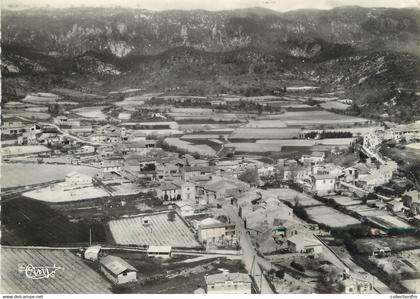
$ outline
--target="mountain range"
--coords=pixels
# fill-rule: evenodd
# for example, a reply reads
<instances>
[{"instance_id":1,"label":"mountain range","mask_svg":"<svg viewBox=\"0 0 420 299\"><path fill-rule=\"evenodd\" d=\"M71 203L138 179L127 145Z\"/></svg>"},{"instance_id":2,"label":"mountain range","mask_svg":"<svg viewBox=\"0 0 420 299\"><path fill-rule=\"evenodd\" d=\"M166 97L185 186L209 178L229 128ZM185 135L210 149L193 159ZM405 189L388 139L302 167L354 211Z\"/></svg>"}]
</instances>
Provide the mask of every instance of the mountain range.
<instances>
[{"instance_id":1,"label":"mountain range","mask_svg":"<svg viewBox=\"0 0 420 299\"><path fill-rule=\"evenodd\" d=\"M11 11L2 11L2 48L3 94L11 98L19 96L19 90L24 92L29 88L50 87L57 84L65 87L81 85L92 91L105 91L126 86L153 89L179 90L192 93L226 92L256 94L273 92L283 86L301 84L321 86L325 90L342 90L356 102L362 105L374 104L372 110L383 113L390 107L385 104L395 96L395 90L418 91L420 74L420 9L342 7L329 10L300 10L283 13L262 8L210 12L201 10L156 12L136 9L83 8Z\"/></svg>"}]
</instances>

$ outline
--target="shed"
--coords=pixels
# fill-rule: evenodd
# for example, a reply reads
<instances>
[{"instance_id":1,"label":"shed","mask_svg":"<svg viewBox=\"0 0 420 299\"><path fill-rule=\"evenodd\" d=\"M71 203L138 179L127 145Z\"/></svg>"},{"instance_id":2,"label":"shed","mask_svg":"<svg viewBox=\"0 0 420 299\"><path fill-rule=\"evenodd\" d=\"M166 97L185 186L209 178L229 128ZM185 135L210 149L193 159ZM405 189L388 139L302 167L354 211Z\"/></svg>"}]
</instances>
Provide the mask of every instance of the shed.
<instances>
[{"instance_id":1,"label":"shed","mask_svg":"<svg viewBox=\"0 0 420 299\"><path fill-rule=\"evenodd\" d=\"M138 270L126 262L126 261L119 257L111 255L108 255L100 260L101 270L107 278L115 284L122 284L137 280L136 273Z\"/></svg>"},{"instance_id":2,"label":"shed","mask_svg":"<svg viewBox=\"0 0 420 299\"><path fill-rule=\"evenodd\" d=\"M168 258L171 256L172 247L170 246L149 246L147 250L147 254L149 257L153 257Z\"/></svg>"},{"instance_id":3,"label":"shed","mask_svg":"<svg viewBox=\"0 0 420 299\"><path fill-rule=\"evenodd\" d=\"M99 245L94 245L96 246L92 246L88 247L84 253L84 258L88 260L94 261L98 260L100 249L101 251L101 246Z\"/></svg>"}]
</instances>

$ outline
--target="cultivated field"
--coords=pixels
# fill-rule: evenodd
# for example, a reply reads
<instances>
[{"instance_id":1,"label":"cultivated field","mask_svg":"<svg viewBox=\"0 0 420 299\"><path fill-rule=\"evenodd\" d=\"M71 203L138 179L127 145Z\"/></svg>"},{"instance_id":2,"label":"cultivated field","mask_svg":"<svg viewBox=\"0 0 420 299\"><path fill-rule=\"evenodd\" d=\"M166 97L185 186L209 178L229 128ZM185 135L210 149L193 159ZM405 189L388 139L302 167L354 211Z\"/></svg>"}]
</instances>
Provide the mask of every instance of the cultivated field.
<instances>
[{"instance_id":1,"label":"cultivated field","mask_svg":"<svg viewBox=\"0 0 420 299\"><path fill-rule=\"evenodd\" d=\"M378 247L389 247L393 251L401 251L411 249L420 248L420 240L412 236L400 236L396 237L391 237L369 238L364 238L356 240L355 244L358 249L359 253L365 253L369 254L372 253L373 248Z\"/></svg>"},{"instance_id":2,"label":"cultivated field","mask_svg":"<svg viewBox=\"0 0 420 299\"><path fill-rule=\"evenodd\" d=\"M343 227L351 225L360 224L360 221L350 216L344 214L332 208L325 206L318 206L314 207L305 208L310 218L314 220L315 222L324 224L334 228Z\"/></svg>"},{"instance_id":3,"label":"cultivated field","mask_svg":"<svg viewBox=\"0 0 420 299\"><path fill-rule=\"evenodd\" d=\"M245 125L245 127L252 128L284 128L288 126L283 122L279 120L253 120L251 121Z\"/></svg>"},{"instance_id":4,"label":"cultivated field","mask_svg":"<svg viewBox=\"0 0 420 299\"><path fill-rule=\"evenodd\" d=\"M73 171L93 176L99 172L99 169L85 166L69 165L38 164L29 163L2 163L2 174L0 179L1 187L6 188L16 187L30 185L39 184L57 180L63 180L67 174Z\"/></svg>"},{"instance_id":5,"label":"cultivated field","mask_svg":"<svg viewBox=\"0 0 420 299\"><path fill-rule=\"evenodd\" d=\"M420 143L412 143L410 144L409 144L405 147L416 150L420 150Z\"/></svg>"},{"instance_id":6,"label":"cultivated field","mask_svg":"<svg viewBox=\"0 0 420 299\"><path fill-rule=\"evenodd\" d=\"M7 156L28 155L51 151L50 149L43 145L28 145L24 146L15 146L3 147L1 150L1 155L7 157Z\"/></svg>"},{"instance_id":7,"label":"cultivated field","mask_svg":"<svg viewBox=\"0 0 420 299\"><path fill-rule=\"evenodd\" d=\"M277 152L281 151L281 146L280 146L276 144L268 144L248 143L228 143L224 146L230 147L234 147L236 152L248 152L252 153L252 152L256 153L269 152Z\"/></svg>"},{"instance_id":8,"label":"cultivated field","mask_svg":"<svg viewBox=\"0 0 420 299\"><path fill-rule=\"evenodd\" d=\"M72 112L83 117L90 118L98 119L102 120L106 119L106 115L102 112L103 109L107 107L108 106L93 106L91 107L85 107L74 109L73 108Z\"/></svg>"},{"instance_id":9,"label":"cultivated field","mask_svg":"<svg viewBox=\"0 0 420 299\"><path fill-rule=\"evenodd\" d=\"M1 278L1 290L3 294L23 294L27 293L32 294L55 294L66 293L64 294L110 293L111 285L107 280L84 263L81 258L76 256L68 250L32 249L26 249L2 247L1 254L2 265ZM54 278L36 279L28 279L25 274L25 267L30 264L34 267L60 267L60 269L56 270ZM21 265L22 269L18 270Z\"/></svg>"},{"instance_id":10,"label":"cultivated field","mask_svg":"<svg viewBox=\"0 0 420 299\"><path fill-rule=\"evenodd\" d=\"M29 119L34 119L45 120L50 118L51 116L50 114L43 112L36 112L21 110L7 110L3 111L4 117L21 117Z\"/></svg>"},{"instance_id":11,"label":"cultivated field","mask_svg":"<svg viewBox=\"0 0 420 299\"><path fill-rule=\"evenodd\" d=\"M316 111L311 111L287 112L283 114L273 115L268 115L263 118L269 119L273 119L280 120L290 126L318 125L327 124L340 124L361 123L365 123L369 120L366 119L338 114L321 110Z\"/></svg>"},{"instance_id":12,"label":"cultivated field","mask_svg":"<svg viewBox=\"0 0 420 299\"><path fill-rule=\"evenodd\" d=\"M330 102L321 103L320 106L325 109L332 109L341 110L345 110L351 107L349 105L342 103L334 101L328 101Z\"/></svg>"},{"instance_id":13,"label":"cultivated field","mask_svg":"<svg viewBox=\"0 0 420 299\"><path fill-rule=\"evenodd\" d=\"M195 144L182 140L178 138L166 138L165 140L168 144L187 151L191 153L198 153L204 155L213 155L215 154L215 150L209 146L205 144Z\"/></svg>"},{"instance_id":14,"label":"cultivated field","mask_svg":"<svg viewBox=\"0 0 420 299\"><path fill-rule=\"evenodd\" d=\"M167 245L175 247L186 247L188 248L201 246L200 245L184 221L176 213L173 221L168 221L168 212L161 212L163 213L149 214L136 217L122 218L118 220L113 220L108 223L111 232L114 239L117 244L128 245ZM150 220L150 225L144 226L142 223L142 219L147 216Z\"/></svg>"},{"instance_id":15,"label":"cultivated field","mask_svg":"<svg viewBox=\"0 0 420 299\"><path fill-rule=\"evenodd\" d=\"M77 201L89 199L98 198L109 196L109 193L98 187L92 187L88 187L68 190L52 189L49 187L39 189L23 193L23 195L29 198L52 203L60 203L64 202Z\"/></svg>"},{"instance_id":16,"label":"cultivated field","mask_svg":"<svg viewBox=\"0 0 420 299\"><path fill-rule=\"evenodd\" d=\"M280 200L290 202L291 204L295 204L295 200L297 197L299 204L300 205L306 207L308 206L321 205L322 203L307 195L303 193L298 192L292 189L284 188L280 189L271 189L263 190L262 193L268 195L266 196L271 196L279 198Z\"/></svg>"},{"instance_id":17,"label":"cultivated field","mask_svg":"<svg viewBox=\"0 0 420 299\"><path fill-rule=\"evenodd\" d=\"M232 139L290 139L298 136L301 131L299 128L246 128L242 127L236 129L229 138Z\"/></svg>"}]
</instances>

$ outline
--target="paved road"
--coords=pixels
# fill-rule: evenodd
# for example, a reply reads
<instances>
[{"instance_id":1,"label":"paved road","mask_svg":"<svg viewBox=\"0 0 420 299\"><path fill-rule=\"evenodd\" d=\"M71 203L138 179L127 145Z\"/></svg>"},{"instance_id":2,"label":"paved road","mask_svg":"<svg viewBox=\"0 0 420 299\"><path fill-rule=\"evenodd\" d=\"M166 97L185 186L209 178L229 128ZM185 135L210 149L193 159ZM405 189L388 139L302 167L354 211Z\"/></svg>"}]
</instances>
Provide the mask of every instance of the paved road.
<instances>
[{"instance_id":1,"label":"paved road","mask_svg":"<svg viewBox=\"0 0 420 299\"><path fill-rule=\"evenodd\" d=\"M236 223L236 231L239 238L241 247L243 254L243 261L246 269L251 277L253 277L256 284L261 293L266 294L274 294L274 291L271 289L270 284L263 274L263 271L267 271L273 268L275 268L270 262L259 256L257 254L249 236L246 231L243 220L238 216L236 212L233 208L228 202L222 205L225 212L226 212L232 222Z\"/></svg>"}]
</instances>

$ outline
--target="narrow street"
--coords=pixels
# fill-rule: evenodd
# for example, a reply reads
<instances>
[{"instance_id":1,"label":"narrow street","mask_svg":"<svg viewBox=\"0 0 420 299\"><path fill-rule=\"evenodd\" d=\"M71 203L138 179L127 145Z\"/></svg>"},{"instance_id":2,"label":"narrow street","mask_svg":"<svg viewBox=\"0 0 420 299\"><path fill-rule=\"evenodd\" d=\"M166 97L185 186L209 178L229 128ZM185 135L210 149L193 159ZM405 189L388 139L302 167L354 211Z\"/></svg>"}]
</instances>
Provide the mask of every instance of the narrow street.
<instances>
[{"instance_id":1,"label":"narrow street","mask_svg":"<svg viewBox=\"0 0 420 299\"><path fill-rule=\"evenodd\" d=\"M273 294L275 293L272 289L268 281L263 274L262 271L267 271L273 268L275 268L270 262L259 256L257 254L249 236L246 231L243 220L239 217L234 209L228 202L223 204L223 208L229 217L231 221L236 224L236 230L240 243L243 254L243 260L245 267L250 275L254 280L258 288L262 294Z\"/></svg>"}]
</instances>

